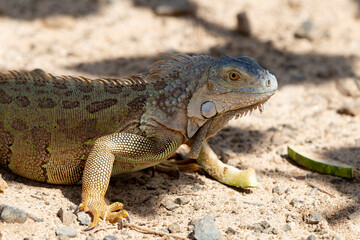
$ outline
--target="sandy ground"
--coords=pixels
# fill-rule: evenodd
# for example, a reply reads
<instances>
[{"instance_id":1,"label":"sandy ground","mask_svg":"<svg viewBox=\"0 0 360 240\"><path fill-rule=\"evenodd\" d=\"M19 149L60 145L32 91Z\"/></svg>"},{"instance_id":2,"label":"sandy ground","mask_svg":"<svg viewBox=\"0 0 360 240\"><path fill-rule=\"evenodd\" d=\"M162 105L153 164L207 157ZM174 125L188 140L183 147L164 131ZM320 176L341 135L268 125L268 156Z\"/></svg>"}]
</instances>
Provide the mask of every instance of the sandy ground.
<instances>
[{"instance_id":1,"label":"sandy ground","mask_svg":"<svg viewBox=\"0 0 360 240\"><path fill-rule=\"evenodd\" d=\"M50 1L42 0L32 1L9 0L0 2L0 69L31 70L37 68L56 74L71 74L87 76L122 76L147 71L153 61L159 59L161 53L168 52L238 56L247 54L278 77L279 89L263 115L258 113L233 121L210 142L220 156L228 153L228 163L243 169L252 166L259 176L259 187L248 191L228 187L204 175L197 173L181 173L180 179L158 172L153 178L150 171L137 172L112 181L107 194L109 201L122 201L136 224L153 229L162 229L176 222L181 226L179 235L186 236L191 232L190 222L206 215L213 216L223 239L305 239L313 233L317 239L360 239L360 220L349 219L349 215L360 210L360 181L344 179L313 173L296 165L287 157L286 148L289 144L309 146L337 160L360 167L360 118L337 114L336 110L354 99L340 94L336 85L360 76L360 22L355 1L345 0L309 0L237 1L193 0L197 8L196 13L180 17L157 16L150 7L150 1L141 0L107 1L93 0L71 1ZM81 196L81 186L55 186L29 181L0 168L0 172L10 188L0 196L0 202L16 207L43 218L44 222L27 221L23 224L0 224L1 239L22 239L29 236L35 239L55 239L55 229L63 225L56 215L59 208L79 204ZM77 239L83 239L90 234L97 240L109 234L121 239L161 239L156 235L140 233L131 229L118 230L111 224L100 221L99 232L82 232L83 227L75 220L69 225L77 231ZM236 13L247 12L251 24L252 36L246 37L235 33ZM313 40L294 38L299 25L309 19L315 24L315 36ZM265 220L277 230L277 234L256 232L250 226ZM175 200L179 196L186 197L190 202L171 211L165 209L161 203ZM324 218L319 224L307 224L305 220L312 212L319 212ZM278 194L272 192L275 186L279 186L287 192ZM313 187L309 186L308 180L321 191L308 195ZM235 234L229 233L228 227L237 230ZM290 204L295 197L300 204Z\"/></svg>"}]
</instances>

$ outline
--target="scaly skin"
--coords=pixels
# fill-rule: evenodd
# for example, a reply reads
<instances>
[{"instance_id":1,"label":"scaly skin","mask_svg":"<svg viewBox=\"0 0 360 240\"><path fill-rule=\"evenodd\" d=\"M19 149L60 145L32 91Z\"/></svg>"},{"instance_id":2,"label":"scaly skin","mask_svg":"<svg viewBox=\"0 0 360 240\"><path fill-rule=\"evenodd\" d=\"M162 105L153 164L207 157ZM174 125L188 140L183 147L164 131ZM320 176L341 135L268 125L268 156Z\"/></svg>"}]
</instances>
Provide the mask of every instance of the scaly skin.
<instances>
[{"instance_id":1,"label":"scaly skin","mask_svg":"<svg viewBox=\"0 0 360 240\"><path fill-rule=\"evenodd\" d=\"M110 176L125 172L135 171L155 165L171 156L182 143L191 146L189 157L197 159L198 163L216 179L230 185L244 187L256 186L256 178L253 170L244 173L235 168L222 164L207 144L206 139L214 135L232 118L258 108L262 111L262 106L275 92L277 88L276 78L247 57L230 58L225 56L218 59L207 56L193 56L177 54L155 64L149 73L120 79L113 78L88 79L83 77L53 76L40 70L29 72L12 72L0 74L0 165L8 168L15 173L24 177L38 181L56 184L76 184L82 181L82 201L79 209L93 214L93 221L88 229L94 228L98 223L100 217L112 222L119 222L128 216L121 203L106 204L104 198L109 182Z\"/></svg>"}]
</instances>

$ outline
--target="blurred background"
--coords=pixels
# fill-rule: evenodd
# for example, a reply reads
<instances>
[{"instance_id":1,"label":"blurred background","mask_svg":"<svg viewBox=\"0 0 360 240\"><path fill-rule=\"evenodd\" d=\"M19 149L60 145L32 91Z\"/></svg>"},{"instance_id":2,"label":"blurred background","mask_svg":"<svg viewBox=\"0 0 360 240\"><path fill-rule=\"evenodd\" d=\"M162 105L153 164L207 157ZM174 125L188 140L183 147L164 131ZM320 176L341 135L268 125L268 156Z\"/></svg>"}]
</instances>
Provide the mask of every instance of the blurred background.
<instances>
[{"instance_id":1,"label":"blurred background","mask_svg":"<svg viewBox=\"0 0 360 240\"><path fill-rule=\"evenodd\" d=\"M51 0L0 0L0 70L29 70L40 68L47 72L59 75L67 74L89 76L124 76L147 71L151 68L151 63L160 59L162 53L208 54L217 57L224 55L233 57L245 55L253 58L277 77L280 89L271 100L264 114L255 113L250 117L232 121L211 143L219 156L230 164L241 168L254 167L261 179L259 188L250 194L241 197L266 202L265 207L251 205L241 216L241 220L258 221L266 219L288 239L306 238L312 232L320 239L353 239L360 237L360 217L351 219L352 214L360 209L360 180L348 180L310 173L311 178L337 197L321 193L312 199L307 195L309 188L303 181L309 172L293 163L286 157L286 147L290 144L309 146L331 158L360 167L360 24L360 1L350 0L222 0ZM237 216L233 216L230 207L221 199L213 204L214 211L228 213L217 217L222 234L228 239L246 236L252 237L254 230L236 225ZM326 220L322 229L304 224L302 218L304 212L318 210ZM272 202L272 188L276 183L294 189L292 193L280 196L280 202ZM123 195L122 199L133 213L138 214L136 201ZM234 230L243 234L231 236L224 232L228 226L235 224ZM288 204L293 195L303 201L298 208ZM145 210L139 210L142 215L135 218L150 220ZM296 223L290 230L283 230L283 224ZM211 196L212 189L203 189L205 196ZM185 218L190 218L192 212L184 211ZM223 185L221 191L229 191ZM161 223L168 221L159 217ZM124 187L127 192L134 189ZM156 209L152 204L148 209ZM261 233L263 238L270 237Z\"/></svg>"}]
</instances>

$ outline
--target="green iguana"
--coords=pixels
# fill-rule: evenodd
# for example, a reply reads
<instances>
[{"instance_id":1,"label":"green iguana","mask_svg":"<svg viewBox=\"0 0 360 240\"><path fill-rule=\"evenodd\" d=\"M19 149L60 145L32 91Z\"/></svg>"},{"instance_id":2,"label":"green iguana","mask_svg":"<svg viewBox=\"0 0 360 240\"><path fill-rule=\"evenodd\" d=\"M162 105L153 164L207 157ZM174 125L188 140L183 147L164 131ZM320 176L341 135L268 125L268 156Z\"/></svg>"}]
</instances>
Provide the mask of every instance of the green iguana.
<instances>
[{"instance_id":1,"label":"green iguana","mask_svg":"<svg viewBox=\"0 0 360 240\"><path fill-rule=\"evenodd\" d=\"M256 177L253 168L242 171L220 162L205 140L214 135L232 118L241 116L255 109L263 110L263 105L277 90L277 79L249 57L222 57L218 59L205 55L193 56L175 53L164 60L156 62L148 73L124 78L106 78L90 79L82 77L54 76L39 70L28 72L12 71L0 74L0 165L21 176L38 181L55 184L74 184L82 182L82 201L78 209L92 214L94 220L86 230L94 228L98 223L100 217L112 222L122 222L128 215L121 203L106 204L104 198L109 182L110 176L143 169L157 164L173 155L180 145L187 144L191 149L188 157L195 159L214 178L226 184L243 187L256 186Z\"/></svg>"}]
</instances>

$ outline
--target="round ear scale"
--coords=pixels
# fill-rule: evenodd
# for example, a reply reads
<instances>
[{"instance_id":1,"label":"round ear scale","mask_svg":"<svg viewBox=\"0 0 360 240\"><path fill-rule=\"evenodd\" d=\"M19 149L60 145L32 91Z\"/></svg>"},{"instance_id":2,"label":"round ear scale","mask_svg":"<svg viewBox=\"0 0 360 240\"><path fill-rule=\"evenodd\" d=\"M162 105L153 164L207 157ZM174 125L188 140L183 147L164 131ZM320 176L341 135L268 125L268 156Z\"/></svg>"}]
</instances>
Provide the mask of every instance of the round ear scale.
<instances>
[{"instance_id":1,"label":"round ear scale","mask_svg":"<svg viewBox=\"0 0 360 240\"><path fill-rule=\"evenodd\" d=\"M201 107L201 113L203 117L207 119L212 117L216 115L217 113L216 108L214 103L212 102L206 101L208 102L204 102Z\"/></svg>"}]
</instances>

